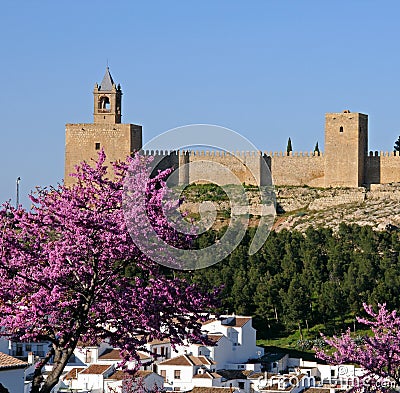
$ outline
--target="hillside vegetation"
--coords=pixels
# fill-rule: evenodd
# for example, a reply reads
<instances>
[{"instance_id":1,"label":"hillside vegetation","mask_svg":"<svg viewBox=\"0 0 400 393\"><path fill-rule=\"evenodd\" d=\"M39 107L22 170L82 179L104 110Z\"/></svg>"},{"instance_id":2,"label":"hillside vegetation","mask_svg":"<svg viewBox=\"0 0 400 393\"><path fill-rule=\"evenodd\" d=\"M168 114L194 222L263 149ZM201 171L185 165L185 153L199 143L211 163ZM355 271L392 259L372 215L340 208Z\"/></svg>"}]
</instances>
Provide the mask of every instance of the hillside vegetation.
<instances>
[{"instance_id":1,"label":"hillside vegetation","mask_svg":"<svg viewBox=\"0 0 400 393\"><path fill-rule=\"evenodd\" d=\"M283 337L288 336L291 345L298 340L302 347L319 338L320 331L330 334L337 333L348 327L355 329L361 328L355 322L355 316L363 313L363 302L375 304L386 303L391 308L400 308L400 233L396 226L399 215L398 190L382 190L368 196L366 190L322 190L299 188L278 189L278 199L281 212L269 237L257 254L249 257L248 248L256 227L250 227L240 245L224 260L209 268L188 273L192 280L209 288L223 286L221 311L254 316L254 322L261 338L268 339L269 344L279 344ZM223 235L224 217L220 214L220 228L207 232L197 241L200 248L212 243ZM282 223L290 220L298 230Z\"/></svg>"}]
</instances>

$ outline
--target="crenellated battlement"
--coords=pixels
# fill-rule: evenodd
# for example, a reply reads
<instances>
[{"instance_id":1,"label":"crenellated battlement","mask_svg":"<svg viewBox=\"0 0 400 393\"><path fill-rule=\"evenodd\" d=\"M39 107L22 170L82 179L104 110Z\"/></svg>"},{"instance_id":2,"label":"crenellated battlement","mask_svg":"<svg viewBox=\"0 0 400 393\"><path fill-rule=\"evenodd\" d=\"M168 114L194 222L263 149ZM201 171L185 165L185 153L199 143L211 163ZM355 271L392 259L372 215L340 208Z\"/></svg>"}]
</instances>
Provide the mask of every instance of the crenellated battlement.
<instances>
[{"instance_id":1,"label":"crenellated battlement","mask_svg":"<svg viewBox=\"0 0 400 393\"><path fill-rule=\"evenodd\" d=\"M278 152L264 152L264 155L266 155L270 157L316 157L316 158L320 157L324 157L324 153L322 152L319 153L311 151L312 152L291 152L287 153L286 151L280 151Z\"/></svg>"},{"instance_id":2,"label":"crenellated battlement","mask_svg":"<svg viewBox=\"0 0 400 393\"><path fill-rule=\"evenodd\" d=\"M370 151L369 153L369 157L400 157L400 152L394 151Z\"/></svg>"},{"instance_id":3,"label":"crenellated battlement","mask_svg":"<svg viewBox=\"0 0 400 393\"><path fill-rule=\"evenodd\" d=\"M262 157L283 157L281 158L290 157L313 157L311 158L325 157L323 152L318 153L312 151L308 152L290 152L288 153L285 151L274 152L270 151L240 151L232 152L228 151L210 150L141 150L140 154L148 156L164 156L173 155L195 157L235 157L239 158ZM372 152L369 153L372 155Z\"/></svg>"},{"instance_id":4,"label":"crenellated battlement","mask_svg":"<svg viewBox=\"0 0 400 393\"><path fill-rule=\"evenodd\" d=\"M221 151L216 148L207 150L201 148L173 150L165 149L142 150L142 126L131 124L121 124L121 103L122 91L114 86L108 67L99 90L98 84L94 90L94 120L93 124L79 123L67 123L66 128L65 161L65 184L71 184L75 180L68 175L74 171L74 166L83 161L89 162L97 157L98 153L102 148L107 153L107 163L119 160L125 160L127 156L137 151L144 156L155 156L158 169L174 168L177 172L179 184L186 184L199 180L215 179L221 185L228 181L227 172L243 183L253 185L260 184L268 185L272 177L274 185L324 187L356 187L400 182L400 152L386 151L368 151L368 115L347 110L340 113L326 113L325 118L325 131L324 152L306 151L296 151L292 152L259 150L249 151Z\"/></svg>"}]
</instances>

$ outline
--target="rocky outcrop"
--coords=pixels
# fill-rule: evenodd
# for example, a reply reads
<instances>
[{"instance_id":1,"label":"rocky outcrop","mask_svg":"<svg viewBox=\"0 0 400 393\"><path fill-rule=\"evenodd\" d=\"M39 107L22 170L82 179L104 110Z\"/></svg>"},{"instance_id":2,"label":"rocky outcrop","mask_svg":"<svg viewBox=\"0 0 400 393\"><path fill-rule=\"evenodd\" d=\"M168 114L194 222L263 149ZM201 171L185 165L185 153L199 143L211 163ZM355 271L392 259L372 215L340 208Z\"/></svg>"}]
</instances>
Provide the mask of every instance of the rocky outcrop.
<instances>
[{"instance_id":1,"label":"rocky outcrop","mask_svg":"<svg viewBox=\"0 0 400 393\"><path fill-rule=\"evenodd\" d=\"M400 184L377 185L368 190L364 188L329 188L325 189L304 187L279 187L275 189L278 213L273 229L279 231L283 229L305 231L309 226L316 227L327 227L337 231L340 223L364 225L368 225L377 230L393 229L400 228ZM228 200L220 201L212 201L218 214L218 227L226 225L230 210L230 204ZM247 194L250 202L249 211L252 216L251 225L257 225L257 215L260 199L256 190L248 190ZM199 201L189 196L182 208L192 214L198 213Z\"/></svg>"}]
</instances>

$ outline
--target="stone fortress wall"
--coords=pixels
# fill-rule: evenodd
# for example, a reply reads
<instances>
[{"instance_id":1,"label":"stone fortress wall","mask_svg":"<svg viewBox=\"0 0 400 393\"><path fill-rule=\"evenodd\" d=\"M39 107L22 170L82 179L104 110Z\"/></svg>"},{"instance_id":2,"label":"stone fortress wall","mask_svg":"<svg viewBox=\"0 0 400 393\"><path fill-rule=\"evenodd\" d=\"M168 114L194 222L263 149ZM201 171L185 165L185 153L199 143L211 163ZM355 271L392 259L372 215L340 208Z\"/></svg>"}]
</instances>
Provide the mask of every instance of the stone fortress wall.
<instances>
[{"instance_id":1,"label":"stone fortress wall","mask_svg":"<svg viewBox=\"0 0 400 393\"><path fill-rule=\"evenodd\" d=\"M304 152L290 152L288 156L285 152L263 152L259 151L245 152L199 151L159 151L147 150L140 153L144 155L154 157L161 162L157 169L165 169L171 167L179 171L179 184L187 184L192 182L203 183L212 180L220 185L227 184L227 171L231 172L240 183L248 185L266 185L271 184L269 173L265 173L262 161L264 161L272 176L272 184L279 185L297 186L306 185L314 187L324 187L324 170L325 162L323 153ZM197 162L200 165L192 165Z\"/></svg>"},{"instance_id":2,"label":"stone fortress wall","mask_svg":"<svg viewBox=\"0 0 400 393\"><path fill-rule=\"evenodd\" d=\"M142 126L130 124L121 124L122 89L114 83L108 68L102 82L94 88L94 124L66 124L65 172L65 184L71 184L74 180L68 175L74 171L74 166L84 160L88 162L92 159L96 159L99 150L104 148L109 162L125 159L136 151L161 159L158 169L173 167L177 171L175 175L176 183L182 184L209 181L222 185L237 182L249 185L268 185L272 183L279 186L339 187L354 188L376 184L400 183L400 152L368 152L368 115L359 113L352 113L347 110L340 113L326 113L325 118L325 153L279 152L254 151L250 152L191 151L142 151ZM271 172L265 170L267 166Z\"/></svg>"},{"instance_id":3,"label":"stone fortress wall","mask_svg":"<svg viewBox=\"0 0 400 393\"><path fill-rule=\"evenodd\" d=\"M324 153L304 152L290 152L289 156L286 152L241 152L229 153L209 151L172 152L166 151L141 151L145 155L158 157L163 160L159 168L165 169L171 167L179 171L179 184L187 184L193 182L202 183L198 179L209 177L209 171L213 170L213 178L216 183L226 184L226 178L224 170L218 173L218 168L211 163L217 163L228 168L236 175L240 182L247 185L268 184L268 176L262 172L261 160L265 160L271 172L273 184L277 186L289 186L330 187L354 187L369 186L373 184L387 184L400 182L400 152L370 152L364 159L365 174L361 183L355 181L347 180L346 184L333 184L330 179L325 177L326 157ZM185 164L203 161L201 168ZM186 169L180 169L184 165ZM253 174L259 177L254 178ZM347 179L343 176L343 181Z\"/></svg>"},{"instance_id":4,"label":"stone fortress wall","mask_svg":"<svg viewBox=\"0 0 400 393\"><path fill-rule=\"evenodd\" d=\"M381 152L376 151L374 152L370 152L368 158L367 156L365 160L366 176L366 184L387 184L400 182L400 152L385 152L381 151Z\"/></svg>"}]
</instances>

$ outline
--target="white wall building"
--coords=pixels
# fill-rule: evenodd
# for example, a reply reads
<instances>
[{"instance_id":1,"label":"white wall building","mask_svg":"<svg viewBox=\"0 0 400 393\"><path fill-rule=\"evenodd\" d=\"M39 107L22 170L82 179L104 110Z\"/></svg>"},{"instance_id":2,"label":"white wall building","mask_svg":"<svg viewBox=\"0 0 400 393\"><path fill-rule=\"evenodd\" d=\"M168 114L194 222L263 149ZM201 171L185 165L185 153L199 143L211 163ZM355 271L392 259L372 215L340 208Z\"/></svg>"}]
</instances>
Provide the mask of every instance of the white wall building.
<instances>
[{"instance_id":1,"label":"white wall building","mask_svg":"<svg viewBox=\"0 0 400 393\"><path fill-rule=\"evenodd\" d=\"M28 365L27 363L20 360L7 354L0 352L0 383L11 393L20 393L24 392L24 378L25 380L24 372Z\"/></svg>"},{"instance_id":2,"label":"white wall building","mask_svg":"<svg viewBox=\"0 0 400 393\"><path fill-rule=\"evenodd\" d=\"M141 387L148 391L152 391L156 387L160 390L162 390L164 386L164 382L163 378L159 375L151 371L147 370L141 370L136 373L135 377L135 381L132 387L137 387L139 392ZM123 381L127 378L126 374L122 371L117 371L107 378L104 379L104 393L115 393L113 392L123 393Z\"/></svg>"},{"instance_id":3,"label":"white wall building","mask_svg":"<svg viewBox=\"0 0 400 393\"><path fill-rule=\"evenodd\" d=\"M114 365L106 365L92 364L87 368L77 374L77 385L80 389L85 390L91 391L93 393L103 393L104 380L114 373L115 369Z\"/></svg>"},{"instance_id":4,"label":"white wall building","mask_svg":"<svg viewBox=\"0 0 400 393\"><path fill-rule=\"evenodd\" d=\"M202 355L198 357L191 355L181 355L159 363L157 367L159 373L164 379L164 388L171 390L180 390L185 391L190 390L195 386L214 386L212 381L221 377L215 373L216 369L216 363ZM208 372L207 379L203 374ZM197 375L201 375L201 377L196 378Z\"/></svg>"}]
</instances>

